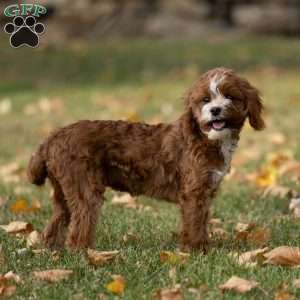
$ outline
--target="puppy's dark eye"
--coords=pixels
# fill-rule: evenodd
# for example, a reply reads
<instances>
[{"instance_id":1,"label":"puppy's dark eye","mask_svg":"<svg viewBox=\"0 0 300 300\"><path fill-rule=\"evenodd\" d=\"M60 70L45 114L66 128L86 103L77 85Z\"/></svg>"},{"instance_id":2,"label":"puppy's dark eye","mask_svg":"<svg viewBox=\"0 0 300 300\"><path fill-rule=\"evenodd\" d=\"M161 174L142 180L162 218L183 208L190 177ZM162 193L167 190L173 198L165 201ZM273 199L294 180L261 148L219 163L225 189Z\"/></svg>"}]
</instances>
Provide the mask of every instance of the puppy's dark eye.
<instances>
[{"instance_id":1,"label":"puppy's dark eye","mask_svg":"<svg viewBox=\"0 0 300 300\"><path fill-rule=\"evenodd\" d=\"M210 101L210 97L206 97L208 96L205 97L201 100L205 103L211 102Z\"/></svg>"},{"instance_id":2,"label":"puppy's dark eye","mask_svg":"<svg viewBox=\"0 0 300 300\"><path fill-rule=\"evenodd\" d=\"M234 97L230 95L226 95L225 98L230 100L234 100Z\"/></svg>"}]
</instances>

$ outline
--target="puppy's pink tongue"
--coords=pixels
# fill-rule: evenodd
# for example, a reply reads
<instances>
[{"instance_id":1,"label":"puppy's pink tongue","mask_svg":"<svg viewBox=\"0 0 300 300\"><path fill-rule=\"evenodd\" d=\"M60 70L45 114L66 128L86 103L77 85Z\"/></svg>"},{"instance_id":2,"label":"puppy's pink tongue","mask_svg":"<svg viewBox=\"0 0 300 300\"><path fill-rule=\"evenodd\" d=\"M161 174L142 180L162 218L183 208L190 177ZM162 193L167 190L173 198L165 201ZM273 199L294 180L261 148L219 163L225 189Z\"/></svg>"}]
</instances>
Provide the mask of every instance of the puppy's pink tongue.
<instances>
[{"instance_id":1,"label":"puppy's pink tongue","mask_svg":"<svg viewBox=\"0 0 300 300\"><path fill-rule=\"evenodd\" d=\"M224 128L225 126L225 122L223 121L215 121L212 123L212 127L217 130L220 130Z\"/></svg>"}]
</instances>

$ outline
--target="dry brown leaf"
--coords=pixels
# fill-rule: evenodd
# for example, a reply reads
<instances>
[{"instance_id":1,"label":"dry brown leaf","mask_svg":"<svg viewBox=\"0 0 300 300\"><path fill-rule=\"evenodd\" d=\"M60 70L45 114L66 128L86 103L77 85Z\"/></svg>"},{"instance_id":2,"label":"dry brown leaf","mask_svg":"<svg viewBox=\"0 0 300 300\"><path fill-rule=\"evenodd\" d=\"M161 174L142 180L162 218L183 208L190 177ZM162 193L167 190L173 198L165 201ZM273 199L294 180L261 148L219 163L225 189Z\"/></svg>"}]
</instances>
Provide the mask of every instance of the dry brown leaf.
<instances>
[{"instance_id":1,"label":"dry brown leaf","mask_svg":"<svg viewBox=\"0 0 300 300\"><path fill-rule=\"evenodd\" d=\"M264 191L262 195L263 198L270 197L280 197L278 198L292 197L296 195L297 194L296 191L295 191L290 188L284 186L278 185L275 184L275 185L268 186Z\"/></svg>"},{"instance_id":2,"label":"dry brown leaf","mask_svg":"<svg viewBox=\"0 0 300 300\"><path fill-rule=\"evenodd\" d=\"M125 280L123 276L119 275L112 275L112 277L113 281L112 281L106 285L106 289L112 293L117 295L121 296L124 294L125 286Z\"/></svg>"},{"instance_id":3,"label":"dry brown leaf","mask_svg":"<svg viewBox=\"0 0 300 300\"><path fill-rule=\"evenodd\" d=\"M125 195L119 196L115 195L112 199L112 204L114 205L118 205L123 206L129 208L138 208L139 205L136 202L135 198L131 196L132 195L126 193Z\"/></svg>"},{"instance_id":4,"label":"dry brown leaf","mask_svg":"<svg viewBox=\"0 0 300 300\"><path fill-rule=\"evenodd\" d=\"M300 266L300 248L298 247L280 246L262 255L266 258L264 264L268 264L286 266Z\"/></svg>"},{"instance_id":5,"label":"dry brown leaf","mask_svg":"<svg viewBox=\"0 0 300 300\"><path fill-rule=\"evenodd\" d=\"M282 285L279 291L278 290L275 294L274 300L293 300L296 298L291 294L289 293L288 289L288 285L286 284L282 284Z\"/></svg>"},{"instance_id":6,"label":"dry brown leaf","mask_svg":"<svg viewBox=\"0 0 300 300\"><path fill-rule=\"evenodd\" d=\"M228 236L228 232L224 229L219 227L213 227L211 230L212 235L216 237L222 238L226 238Z\"/></svg>"},{"instance_id":7,"label":"dry brown leaf","mask_svg":"<svg viewBox=\"0 0 300 300\"><path fill-rule=\"evenodd\" d=\"M248 223L242 223L240 222L236 224L235 229L238 232L250 231L251 230L256 226L256 223L252 222Z\"/></svg>"},{"instance_id":8,"label":"dry brown leaf","mask_svg":"<svg viewBox=\"0 0 300 300\"><path fill-rule=\"evenodd\" d=\"M183 299L182 293L180 287L180 286L172 288L167 288L161 289L157 291L154 297L155 300L179 300Z\"/></svg>"},{"instance_id":9,"label":"dry brown leaf","mask_svg":"<svg viewBox=\"0 0 300 300\"><path fill-rule=\"evenodd\" d=\"M258 286L258 282L254 281L250 281L236 276L232 276L228 281L221 285L219 285L219 287L221 290L223 292L227 290L233 290L239 293L244 293L248 292L254 288Z\"/></svg>"},{"instance_id":10,"label":"dry brown leaf","mask_svg":"<svg viewBox=\"0 0 300 300\"><path fill-rule=\"evenodd\" d=\"M251 231L247 237L247 241L256 245L264 245L270 240L271 236L271 230L268 228L258 228L252 231Z\"/></svg>"},{"instance_id":11,"label":"dry brown leaf","mask_svg":"<svg viewBox=\"0 0 300 300\"><path fill-rule=\"evenodd\" d=\"M300 289L300 279L297 279L293 281L293 286L298 289Z\"/></svg>"},{"instance_id":12,"label":"dry brown leaf","mask_svg":"<svg viewBox=\"0 0 300 300\"><path fill-rule=\"evenodd\" d=\"M178 264L186 262L186 261L190 256L190 254L188 253L180 252L162 251L160 253L160 262L163 263L167 262L173 264Z\"/></svg>"},{"instance_id":13,"label":"dry brown leaf","mask_svg":"<svg viewBox=\"0 0 300 300\"><path fill-rule=\"evenodd\" d=\"M300 163L299 161L291 160L280 166L279 171L280 176L288 177L290 179L297 182L300 182Z\"/></svg>"},{"instance_id":14,"label":"dry brown leaf","mask_svg":"<svg viewBox=\"0 0 300 300\"><path fill-rule=\"evenodd\" d=\"M4 229L7 233L13 234L22 233L30 233L33 229L33 228L32 224L26 222L20 221L14 221L6 225L0 225L0 228Z\"/></svg>"},{"instance_id":15,"label":"dry brown leaf","mask_svg":"<svg viewBox=\"0 0 300 300\"><path fill-rule=\"evenodd\" d=\"M33 276L39 279L50 282L57 282L62 280L67 279L73 274L73 271L71 270L59 269L51 269L53 270L37 271L33 272Z\"/></svg>"},{"instance_id":16,"label":"dry brown leaf","mask_svg":"<svg viewBox=\"0 0 300 300\"><path fill-rule=\"evenodd\" d=\"M236 260L239 265L243 265L247 267L249 267L256 266L259 261L261 260L262 254L266 253L269 249L270 248L267 247L263 248L250 251L245 252L241 254L237 253L230 253L230 256Z\"/></svg>"},{"instance_id":17,"label":"dry brown leaf","mask_svg":"<svg viewBox=\"0 0 300 300\"><path fill-rule=\"evenodd\" d=\"M290 203L289 208L293 213L293 214L296 218L300 218L300 198L293 198Z\"/></svg>"},{"instance_id":18,"label":"dry brown leaf","mask_svg":"<svg viewBox=\"0 0 300 300\"><path fill-rule=\"evenodd\" d=\"M87 252L87 258L90 264L96 266L101 266L108 262L110 262L116 258L116 257L119 253L119 251L98 251L90 249L88 249Z\"/></svg>"},{"instance_id":19,"label":"dry brown leaf","mask_svg":"<svg viewBox=\"0 0 300 300\"><path fill-rule=\"evenodd\" d=\"M26 240L26 244L28 248L33 247L31 248L36 248L40 247L42 243L41 238L41 236L39 232L35 230L34 230L27 236Z\"/></svg>"},{"instance_id":20,"label":"dry brown leaf","mask_svg":"<svg viewBox=\"0 0 300 300\"><path fill-rule=\"evenodd\" d=\"M16 286L9 283L10 280L1 275L0 276L0 295L1 299L3 295L3 297L9 297L13 295L16 291Z\"/></svg>"},{"instance_id":21,"label":"dry brown leaf","mask_svg":"<svg viewBox=\"0 0 300 300\"><path fill-rule=\"evenodd\" d=\"M7 280L12 280L16 282L17 283L21 283L22 281L19 275L16 274L11 271L7 272L4 276Z\"/></svg>"}]
</instances>

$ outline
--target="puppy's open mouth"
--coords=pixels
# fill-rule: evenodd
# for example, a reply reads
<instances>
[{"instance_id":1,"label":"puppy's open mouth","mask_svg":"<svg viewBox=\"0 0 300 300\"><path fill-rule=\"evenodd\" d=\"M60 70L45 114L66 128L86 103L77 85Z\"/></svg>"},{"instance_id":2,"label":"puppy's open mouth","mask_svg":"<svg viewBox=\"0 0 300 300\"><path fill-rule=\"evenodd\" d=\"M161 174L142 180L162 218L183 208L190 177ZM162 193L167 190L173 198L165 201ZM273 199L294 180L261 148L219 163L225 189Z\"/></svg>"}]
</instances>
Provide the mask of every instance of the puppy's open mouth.
<instances>
[{"instance_id":1,"label":"puppy's open mouth","mask_svg":"<svg viewBox=\"0 0 300 300\"><path fill-rule=\"evenodd\" d=\"M222 119L215 119L217 120L213 120L208 123L208 124L211 130L212 129L213 129L217 131L220 131L226 128L227 127L227 123L226 120Z\"/></svg>"}]
</instances>

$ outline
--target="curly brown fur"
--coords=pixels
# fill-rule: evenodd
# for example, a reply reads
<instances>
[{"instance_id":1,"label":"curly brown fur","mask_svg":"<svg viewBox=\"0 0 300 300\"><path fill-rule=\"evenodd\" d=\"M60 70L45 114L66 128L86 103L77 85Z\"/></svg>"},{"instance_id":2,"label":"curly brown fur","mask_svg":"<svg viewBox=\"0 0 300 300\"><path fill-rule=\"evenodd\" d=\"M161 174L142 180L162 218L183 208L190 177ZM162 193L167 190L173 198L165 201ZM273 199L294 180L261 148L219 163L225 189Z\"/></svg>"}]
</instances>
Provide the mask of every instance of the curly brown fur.
<instances>
[{"instance_id":1,"label":"curly brown fur","mask_svg":"<svg viewBox=\"0 0 300 300\"><path fill-rule=\"evenodd\" d=\"M169 124L150 125L142 123L133 123L122 121L81 121L58 130L45 140L31 160L28 169L29 181L40 186L48 177L54 189L53 203L54 207L53 215L44 232L44 237L47 247L62 247L65 242L65 233L67 229L66 246L75 249L92 247L95 240L94 235L99 211L104 199L103 194L107 186L136 195L144 195L176 203L180 206L182 217L181 245L183 249L195 248L205 250L208 244L208 236L207 227L210 205L223 177L229 170L232 153L236 147L240 131L246 118L249 117L250 123L255 129L262 129L264 125L261 115L262 103L257 90L244 79L237 76L230 70L219 68L205 73L187 94L185 111L179 119ZM212 115L211 109L214 105L220 106L221 112L217 118Z\"/></svg>"}]
</instances>

